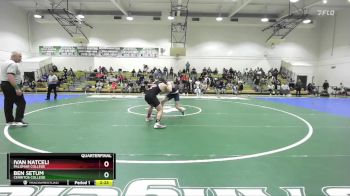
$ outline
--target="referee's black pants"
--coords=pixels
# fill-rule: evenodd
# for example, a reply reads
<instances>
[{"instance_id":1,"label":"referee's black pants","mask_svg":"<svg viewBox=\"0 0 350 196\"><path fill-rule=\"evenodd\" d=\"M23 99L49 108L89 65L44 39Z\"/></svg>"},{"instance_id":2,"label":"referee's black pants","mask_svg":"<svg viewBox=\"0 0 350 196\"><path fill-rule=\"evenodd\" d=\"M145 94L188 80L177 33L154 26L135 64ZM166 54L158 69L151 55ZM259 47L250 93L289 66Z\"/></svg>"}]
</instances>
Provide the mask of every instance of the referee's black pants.
<instances>
[{"instance_id":1,"label":"referee's black pants","mask_svg":"<svg viewBox=\"0 0 350 196\"><path fill-rule=\"evenodd\" d=\"M56 91L57 84L50 84L48 85L47 98L45 99L49 100L50 99L50 95L53 89L54 93L54 99L58 98L57 97L57 89Z\"/></svg>"},{"instance_id":2,"label":"referee's black pants","mask_svg":"<svg viewBox=\"0 0 350 196\"><path fill-rule=\"evenodd\" d=\"M3 81L1 82L1 86L4 96L4 110L6 121L6 123L14 122L21 122L24 117L24 115L26 104L23 94L21 96L17 96L16 93L15 88L7 81ZM13 104L16 104L17 108L16 109L16 115L14 119L13 115Z\"/></svg>"}]
</instances>

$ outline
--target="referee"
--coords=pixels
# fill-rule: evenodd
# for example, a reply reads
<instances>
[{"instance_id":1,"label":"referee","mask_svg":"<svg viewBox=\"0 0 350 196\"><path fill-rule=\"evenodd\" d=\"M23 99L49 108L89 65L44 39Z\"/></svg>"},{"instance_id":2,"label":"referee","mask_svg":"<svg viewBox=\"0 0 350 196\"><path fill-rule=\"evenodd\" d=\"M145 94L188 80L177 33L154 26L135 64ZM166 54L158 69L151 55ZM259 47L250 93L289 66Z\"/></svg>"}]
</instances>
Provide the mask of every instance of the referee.
<instances>
[{"instance_id":1,"label":"referee","mask_svg":"<svg viewBox=\"0 0 350 196\"><path fill-rule=\"evenodd\" d=\"M12 52L11 56L11 60L5 62L1 67L0 79L1 81L1 86L4 96L4 109L6 121L7 125L12 125L22 127L28 126L28 123L23 121L26 104L26 102L24 98L23 93L20 88L21 80L21 73L18 68L18 64L22 61L22 57L21 53L17 52ZM13 115L13 104L16 104L17 108L16 109L16 115L14 119Z\"/></svg>"},{"instance_id":2,"label":"referee","mask_svg":"<svg viewBox=\"0 0 350 196\"><path fill-rule=\"evenodd\" d=\"M56 89L58 80L57 76L53 73L54 72L50 70L49 72L48 81L48 87L47 96L45 100L50 100L50 96L53 89L54 92L54 98L56 101L57 97L57 91Z\"/></svg>"}]
</instances>

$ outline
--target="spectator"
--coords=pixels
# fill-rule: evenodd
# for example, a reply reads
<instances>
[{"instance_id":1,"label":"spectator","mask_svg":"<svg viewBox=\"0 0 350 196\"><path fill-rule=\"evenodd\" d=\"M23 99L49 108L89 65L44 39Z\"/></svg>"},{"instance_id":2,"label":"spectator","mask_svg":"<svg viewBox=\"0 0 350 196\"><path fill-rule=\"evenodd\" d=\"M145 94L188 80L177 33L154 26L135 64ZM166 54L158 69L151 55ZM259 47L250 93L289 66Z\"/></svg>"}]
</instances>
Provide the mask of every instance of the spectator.
<instances>
[{"instance_id":1,"label":"spectator","mask_svg":"<svg viewBox=\"0 0 350 196\"><path fill-rule=\"evenodd\" d=\"M157 77L155 78L159 79L162 78L162 73L161 69L157 69Z\"/></svg>"},{"instance_id":2,"label":"spectator","mask_svg":"<svg viewBox=\"0 0 350 196\"><path fill-rule=\"evenodd\" d=\"M108 74L108 72L106 68L106 67L103 66L101 70L102 73L106 75Z\"/></svg>"},{"instance_id":3,"label":"spectator","mask_svg":"<svg viewBox=\"0 0 350 196\"><path fill-rule=\"evenodd\" d=\"M272 76L276 78L277 78L279 72L276 67L272 72Z\"/></svg>"},{"instance_id":4,"label":"spectator","mask_svg":"<svg viewBox=\"0 0 350 196\"><path fill-rule=\"evenodd\" d=\"M298 79L295 87L296 89L296 96L299 97L301 96L301 92L302 84L300 79Z\"/></svg>"},{"instance_id":5,"label":"spectator","mask_svg":"<svg viewBox=\"0 0 350 196\"><path fill-rule=\"evenodd\" d=\"M208 87L207 83L203 82L202 85L202 89L201 90L202 94L205 94L207 92L208 88Z\"/></svg>"},{"instance_id":6,"label":"spectator","mask_svg":"<svg viewBox=\"0 0 350 196\"><path fill-rule=\"evenodd\" d=\"M135 85L134 85L133 81L130 80L128 83L128 88L127 89L128 93L132 93L134 90L135 89Z\"/></svg>"},{"instance_id":7,"label":"spectator","mask_svg":"<svg viewBox=\"0 0 350 196\"><path fill-rule=\"evenodd\" d=\"M231 83L232 91L233 94L236 95L238 94L238 87L236 83Z\"/></svg>"},{"instance_id":8,"label":"spectator","mask_svg":"<svg viewBox=\"0 0 350 196\"><path fill-rule=\"evenodd\" d=\"M307 86L307 90L309 95L313 94L313 87L312 83L309 83Z\"/></svg>"},{"instance_id":9,"label":"spectator","mask_svg":"<svg viewBox=\"0 0 350 196\"><path fill-rule=\"evenodd\" d=\"M267 89L270 95L275 94L274 89L274 87L271 82L268 82Z\"/></svg>"},{"instance_id":10,"label":"spectator","mask_svg":"<svg viewBox=\"0 0 350 196\"><path fill-rule=\"evenodd\" d=\"M195 81L195 85L194 94L195 92L197 96L200 96L202 94L201 90L202 86L201 88L201 82L198 80Z\"/></svg>"},{"instance_id":11,"label":"spectator","mask_svg":"<svg viewBox=\"0 0 350 196\"><path fill-rule=\"evenodd\" d=\"M345 88L343 84L344 83L340 83L339 90L339 94L341 95L345 95Z\"/></svg>"},{"instance_id":12,"label":"spectator","mask_svg":"<svg viewBox=\"0 0 350 196\"><path fill-rule=\"evenodd\" d=\"M143 71L144 73L148 72L149 67L147 66L149 65L144 64L143 67Z\"/></svg>"},{"instance_id":13,"label":"spectator","mask_svg":"<svg viewBox=\"0 0 350 196\"><path fill-rule=\"evenodd\" d=\"M131 73L132 73L132 77L137 77L137 75L135 69L133 69Z\"/></svg>"},{"instance_id":14,"label":"spectator","mask_svg":"<svg viewBox=\"0 0 350 196\"><path fill-rule=\"evenodd\" d=\"M112 66L111 65L109 71L111 74L115 71L114 70Z\"/></svg>"},{"instance_id":15,"label":"spectator","mask_svg":"<svg viewBox=\"0 0 350 196\"><path fill-rule=\"evenodd\" d=\"M210 67L208 67L207 72L209 75L210 73L211 75L212 71Z\"/></svg>"},{"instance_id":16,"label":"spectator","mask_svg":"<svg viewBox=\"0 0 350 196\"><path fill-rule=\"evenodd\" d=\"M275 93L275 94L279 94L280 89L281 85L281 84L280 80L274 77L273 78L273 82L275 89L274 87Z\"/></svg>"},{"instance_id":17,"label":"spectator","mask_svg":"<svg viewBox=\"0 0 350 196\"><path fill-rule=\"evenodd\" d=\"M188 82L189 80L189 78L187 74L183 74L181 77L181 81L184 82Z\"/></svg>"},{"instance_id":18,"label":"spectator","mask_svg":"<svg viewBox=\"0 0 350 196\"><path fill-rule=\"evenodd\" d=\"M52 65L52 71L54 72L58 72L58 69L56 65Z\"/></svg>"},{"instance_id":19,"label":"spectator","mask_svg":"<svg viewBox=\"0 0 350 196\"><path fill-rule=\"evenodd\" d=\"M36 83L33 79L29 84L29 87L34 90L36 87Z\"/></svg>"},{"instance_id":20,"label":"spectator","mask_svg":"<svg viewBox=\"0 0 350 196\"><path fill-rule=\"evenodd\" d=\"M185 66L186 70L186 73L189 73L190 71L190 65L188 61L187 62Z\"/></svg>"},{"instance_id":21,"label":"spectator","mask_svg":"<svg viewBox=\"0 0 350 196\"><path fill-rule=\"evenodd\" d=\"M291 77L289 81L289 86L290 90L296 89L295 88L295 83L293 79Z\"/></svg>"},{"instance_id":22,"label":"spectator","mask_svg":"<svg viewBox=\"0 0 350 196\"><path fill-rule=\"evenodd\" d=\"M95 86L96 88L96 93L101 93L102 89L104 85L103 84L99 79Z\"/></svg>"},{"instance_id":23,"label":"spectator","mask_svg":"<svg viewBox=\"0 0 350 196\"><path fill-rule=\"evenodd\" d=\"M244 85L243 81L239 81L238 84L238 92L241 93L242 93L243 89L244 89Z\"/></svg>"},{"instance_id":24,"label":"spectator","mask_svg":"<svg viewBox=\"0 0 350 196\"><path fill-rule=\"evenodd\" d=\"M325 82L323 84L323 90L328 93L329 84L327 80L325 80Z\"/></svg>"},{"instance_id":25,"label":"spectator","mask_svg":"<svg viewBox=\"0 0 350 196\"><path fill-rule=\"evenodd\" d=\"M207 86L208 85L211 83L210 78L206 75L204 78L203 84L204 82Z\"/></svg>"},{"instance_id":26,"label":"spectator","mask_svg":"<svg viewBox=\"0 0 350 196\"><path fill-rule=\"evenodd\" d=\"M290 95L290 90L289 85L285 84L282 84L281 87L281 93L283 96Z\"/></svg>"},{"instance_id":27,"label":"spectator","mask_svg":"<svg viewBox=\"0 0 350 196\"><path fill-rule=\"evenodd\" d=\"M260 92L260 76L258 75L256 75L254 79L254 88L256 92Z\"/></svg>"},{"instance_id":28,"label":"spectator","mask_svg":"<svg viewBox=\"0 0 350 196\"><path fill-rule=\"evenodd\" d=\"M197 76L197 73L195 68L193 67L191 71L191 75L193 75Z\"/></svg>"},{"instance_id":29,"label":"spectator","mask_svg":"<svg viewBox=\"0 0 350 196\"><path fill-rule=\"evenodd\" d=\"M66 67L64 67L63 70L64 75L64 79L67 79L68 73L68 71Z\"/></svg>"},{"instance_id":30,"label":"spectator","mask_svg":"<svg viewBox=\"0 0 350 196\"><path fill-rule=\"evenodd\" d=\"M147 85L145 80L142 80L140 84L140 91L141 93L145 93L146 89L146 85Z\"/></svg>"},{"instance_id":31,"label":"spectator","mask_svg":"<svg viewBox=\"0 0 350 196\"><path fill-rule=\"evenodd\" d=\"M102 73L97 73L96 75L96 79L97 77L99 81L100 80L104 81L104 79L105 75Z\"/></svg>"},{"instance_id":32,"label":"spectator","mask_svg":"<svg viewBox=\"0 0 350 196\"><path fill-rule=\"evenodd\" d=\"M24 80L22 84L23 91L27 91L25 90L29 88L29 82L27 78L24 78Z\"/></svg>"},{"instance_id":33,"label":"spectator","mask_svg":"<svg viewBox=\"0 0 350 196\"><path fill-rule=\"evenodd\" d=\"M111 85L112 94L113 93L116 91L117 87L117 84L114 80Z\"/></svg>"},{"instance_id":34,"label":"spectator","mask_svg":"<svg viewBox=\"0 0 350 196\"><path fill-rule=\"evenodd\" d=\"M72 68L70 68L69 72L68 70L68 75L73 77L74 78L75 78L75 74Z\"/></svg>"},{"instance_id":35,"label":"spectator","mask_svg":"<svg viewBox=\"0 0 350 196\"><path fill-rule=\"evenodd\" d=\"M168 75L168 71L167 67L164 67L163 69L163 73L166 78Z\"/></svg>"},{"instance_id":36,"label":"spectator","mask_svg":"<svg viewBox=\"0 0 350 196\"><path fill-rule=\"evenodd\" d=\"M230 74L234 74L234 71L232 67L230 67L229 72Z\"/></svg>"},{"instance_id":37,"label":"spectator","mask_svg":"<svg viewBox=\"0 0 350 196\"><path fill-rule=\"evenodd\" d=\"M207 74L207 70L205 66L202 71L202 72L205 76Z\"/></svg>"},{"instance_id":38,"label":"spectator","mask_svg":"<svg viewBox=\"0 0 350 196\"><path fill-rule=\"evenodd\" d=\"M43 82L47 82L48 76L48 74L46 73L42 75L41 81Z\"/></svg>"},{"instance_id":39,"label":"spectator","mask_svg":"<svg viewBox=\"0 0 350 196\"><path fill-rule=\"evenodd\" d=\"M221 94L225 93L225 87L224 82L221 78L221 80L216 80L216 94Z\"/></svg>"},{"instance_id":40,"label":"spectator","mask_svg":"<svg viewBox=\"0 0 350 196\"><path fill-rule=\"evenodd\" d=\"M216 67L215 70L213 72L214 75L217 75L218 73L218 69ZM231 67L231 69L232 69L232 68Z\"/></svg>"},{"instance_id":41,"label":"spectator","mask_svg":"<svg viewBox=\"0 0 350 196\"><path fill-rule=\"evenodd\" d=\"M171 66L169 74L171 74L169 75L173 77L174 74L173 69Z\"/></svg>"},{"instance_id":42,"label":"spectator","mask_svg":"<svg viewBox=\"0 0 350 196\"><path fill-rule=\"evenodd\" d=\"M126 90L125 90L127 86L127 83L120 83L120 88L122 93L126 92Z\"/></svg>"},{"instance_id":43,"label":"spectator","mask_svg":"<svg viewBox=\"0 0 350 196\"><path fill-rule=\"evenodd\" d=\"M122 74L119 74L117 78L117 82L119 83L123 83L125 78L124 77Z\"/></svg>"}]
</instances>

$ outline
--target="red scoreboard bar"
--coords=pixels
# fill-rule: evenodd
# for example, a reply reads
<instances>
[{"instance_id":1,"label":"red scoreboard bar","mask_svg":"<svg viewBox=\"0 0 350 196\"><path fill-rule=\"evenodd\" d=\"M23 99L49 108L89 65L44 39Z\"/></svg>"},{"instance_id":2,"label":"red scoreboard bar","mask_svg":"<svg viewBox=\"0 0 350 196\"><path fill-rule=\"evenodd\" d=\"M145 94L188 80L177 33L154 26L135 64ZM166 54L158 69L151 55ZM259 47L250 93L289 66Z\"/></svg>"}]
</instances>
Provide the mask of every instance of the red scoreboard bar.
<instances>
[{"instance_id":1,"label":"red scoreboard bar","mask_svg":"<svg viewBox=\"0 0 350 196\"><path fill-rule=\"evenodd\" d=\"M87 186L91 185L104 186L111 186L115 177L116 166L115 163L116 158L114 153L49 153L45 154L29 153L9 153L7 156L8 168L7 173L7 177L10 181L12 185L70 185Z\"/></svg>"}]
</instances>

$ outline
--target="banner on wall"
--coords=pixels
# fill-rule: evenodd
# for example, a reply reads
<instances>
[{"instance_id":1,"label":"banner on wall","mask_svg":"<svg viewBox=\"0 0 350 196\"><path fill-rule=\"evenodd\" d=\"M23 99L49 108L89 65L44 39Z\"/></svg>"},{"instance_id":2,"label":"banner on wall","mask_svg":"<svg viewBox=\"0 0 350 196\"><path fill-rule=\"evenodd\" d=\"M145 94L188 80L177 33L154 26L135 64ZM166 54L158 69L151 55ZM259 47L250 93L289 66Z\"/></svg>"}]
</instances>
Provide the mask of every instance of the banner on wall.
<instances>
[{"instance_id":1,"label":"banner on wall","mask_svg":"<svg viewBox=\"0 0 350 196\"><path fill-rule=\"evenodd\" d=\"M103 57L126 58L157 58L159 55L159 48L142 48L120 47L105 47L83 46L39 46L39 54L43 56L50 56L73 57Z\"/></svg>"},{"instance_id":2,"label":"banner on wall","mask_svg":"<svg viewBox=\"0 0 350 196\"><path fill-rule=\"evenodd\" d=\"M292 69L293 68L292 64L289 63L282 60L280 69L280 73L287 78L294 78L295 75Z\"/></svg>"}]
</instances>

